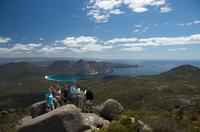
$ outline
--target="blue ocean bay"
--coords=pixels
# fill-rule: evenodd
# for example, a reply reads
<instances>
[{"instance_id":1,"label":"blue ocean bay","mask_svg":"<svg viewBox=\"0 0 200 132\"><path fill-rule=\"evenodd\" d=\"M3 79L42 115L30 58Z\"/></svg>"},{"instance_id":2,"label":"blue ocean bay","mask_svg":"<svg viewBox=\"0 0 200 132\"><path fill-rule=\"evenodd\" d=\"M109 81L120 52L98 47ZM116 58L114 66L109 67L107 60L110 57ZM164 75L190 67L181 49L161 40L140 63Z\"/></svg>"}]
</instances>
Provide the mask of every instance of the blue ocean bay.
<instances>
[{"instance_id":1,"label":"blue ocean bay","mask_svg":"<svg viewBox=\"0 0 200 132\"><path fill-rule=\"evenodd\" d=\"M187 60L189 61L183 60L136 60L113 60L109 62L118 63L122 63L127 64L138 65L138 67L136 68L114 68L112 73L96 74L89 74L71 75L50 75L46 76L46 79L51 80L65 82L69 81L73 81L90 78L92 77L103 76L134 76L151 75L155 75L169 70L175 67L176 67L187 64L193 65L199 67L200 67L200 60Z\"/></svg>"}]
</instances>

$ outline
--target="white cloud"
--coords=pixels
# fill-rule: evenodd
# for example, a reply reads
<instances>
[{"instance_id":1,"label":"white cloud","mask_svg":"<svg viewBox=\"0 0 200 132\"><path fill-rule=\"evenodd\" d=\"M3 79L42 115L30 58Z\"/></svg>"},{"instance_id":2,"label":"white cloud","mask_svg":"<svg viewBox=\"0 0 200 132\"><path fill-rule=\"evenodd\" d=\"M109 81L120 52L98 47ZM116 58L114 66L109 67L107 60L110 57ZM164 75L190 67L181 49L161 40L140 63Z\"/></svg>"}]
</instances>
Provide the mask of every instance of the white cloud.
<instances>
[{"instance_id":1,"label":"white cloud","mask_svg":"<svg viewBox=\"0 0 200 132\"><path fill-rule=\"evenodd\" d=\"M126 13L118 9L113 9L115 10L110 10L110 14L115 14L116 15L122 14Z\"/></svg>"},{"instance_id":2,"label":"white cloud","mask_svg":"<svg viewBox=\"0 0 200 132\"><path fill-rule=\"evenodd\" d=\"M143 47L130 47L128 48L123 48L119 50L122 51L130 51L134 52L143 51L144 50Z\"/></svg>"},{"instance_id":3,"label":"white cloud","mask_svg":"<svg viewBox=\"0 0 200 132\"><path fill-rule=\"evenodd\" d=\"M29 51L41 46L41 44L37 44L31 43L29 44L16 44L11 48L9 49L12 51Z\"/></svg>"},{"instance_id":4,"label":"white cloud","mask_svg":"<svg viewBox=\"0 0 200 132\"><path fill-rule=\"evenodd\" d=\"M135 32L135 33L140 31L141 30L137 29L133 31Z\"/></svg>"},{"instance_id":5,"label":"white cloud","mask_svg":"<svg viewBox=\"0 0 200 132\"><path fill-rule=\"evenodd\" d=\"M69 48L69 49L75 52L83 53L86 52L91 52L89 51L96 52L94 51L98 52L101 51L105 49L111 49L112 47L112 45L107 46L103 45L105 46L101 45L95 44L89 44L87 45L86 45L80 48L73 48L75 47Z\"/></svg>"},{"instance_id":6,"label":"white cloud","mask_svg":"<svg viewBox=\"0 0 200 132\"><path fill-rule=\"evenodd\" d=\"M122 4L122 0L90 0L91 4L92 3L94 2L94 6L95 6L101 9L106 10L110 10L115 8L116 7L121 5Z\"/></svg>"},{"instance_id":7,"label":"white cloud","mask_svg":"<svg viewBox=\"0 0 200 132\"><path fill-rule=\"evenodd\" d=\"M178 50L174 48L172 49L166 49L169 51L176 51Z\"/></svg>"},{"instance_id":8,"label":"white cloud","mask_svg":"<svg viewBox=\"0 0 200 132\"><path fill-rule=\"evenodd\" d=\"M137 13L142 13L148 11L148 9L144 7L137 7L132 10Z\"/></svg>"},{"instance_id":9,"label":"white cloud","mask_svg":"<svg viewBox=\"0 0 200 132\"><path fill-rule=\"evenodd\" d=\"M104 43L108 44L114 44L120 46L139 47L144 46L164 46L177 45L181 45L196 44L200 44L200 34L193 34L195 35L188 36L172 37L161 37L145 38L134 38L136 37L130 38L117 38L109 40Z\"/></svg>"},{"instance_id":10,"label":"white cloud","mask_svg":"<svg viewBox=\"0 0 200 132\"><path fill-rule=\"evenodd\" d=\"M60 42L66 46L67 46L67 48L75 52L80 52L95 51L101 51L105 49L111 49L112 47L112 45L106 45L104 44L95 37L87 36L82 36L78 37L68 37L63 40L59 41L56 42Z\"/></svg>"},{"instance_id":11,"label":"white cloud","mask_svg":"<svg viewBox=\"0 0 200 132\"><path fill-rule=\"evenodd\" d=\"M92 44L97 43L98 39L97 41L96 37L86 36L82 36L78 37L68 37L63 40L59 41L56 42L60 42L67 46L74 47L78 47L88 44Z\"/></svg>"},{"instance_id":12,"label":"white cloud","mask_svg":"<svg viewBox=\"0 0 200 132\"><path fill-rule=\"evenodd\" d=\"M134 42L138 40L139 39L132 37L134 38L116 38L106 41L105 44L112 44L121 43L125 43Z\"/></svg>"},{"instance_id":13,"label":"white cloud","mask_svg":"<svg viewBox=\"0 0 200 132\"><path fill-rule=\"evenodd\" d=\"M186 23L179 23L176 25L181 26L190 26L200 24L200 20L193 20L195 21L191 21Z\"/></svg>"},{"instance_id":14,"label":"white cloud","mask_svg":"<svg viewBox=\"0 0 200 132\"><path fill-rule=\"evenodd\" d=\"M196 24L200 24L200 20L194 20L196 21L188 22L187 25L190 26Z\"/></svg>"},{"instance_id":15,"label":"white cloud","mask_svg":"<svg viewBox=\"0 0 200 132\"><path fill-rule=\"evenodd\" d=\"M97 22L107 22L109 18L112 14L117 15L124 14L125 12L126 11L122 11L123 7L127 7L131 10L136 13L140 13L147 12L150 8L151 7L159 7L162 13L163 12L169 12L173 10L168 6L166 4L166 0L89 0L89 1L86 8L87 10L87 15L93 19Z\"/></svg>"},{"instance_id":16,"label":"white cloud","mask_svg":"<svg viewBox=\"0 0 200 132\"><path fill-rule=\"evenodd\" d=\"M194 23L191 22L188 22L187 25L190 26Z\"/></svg>"},{"instance_id":17,"label":"white cloud","mask_svg":"<svg viewBox=\"0 0 200 132\"><path fill-rule=\"evenodd\" d=\"M135 28L134 33L141 32L146 32L148 29L148 27L143 27L145 28L136 29Z\"/></svg>"},{"instance_id":18,"label":"white cloud","mask_svg":"<svg viewBox=\"0 0 200 132\"><path fill-rule=\"evenodd\" d=\"M184 26L186 24L180 23L176 24L179 26Z\"/></svg>"},{"instance_id":19,"label":"white cloud","mask_svg":"<svg viewBox=\"0 0 200 132\"><path fill-rule=\"evenodd\" d=\"M186 50L188 48L180 48L180 50Z\"/></svg>"},{"instance_id":20,"label":"white cloud","mask_svg":"<svg viewBox=\"0 0 200 132\"><path fill-rule=\"evenodd\" d=\"M135 24L137 25L133 25L138 28L142 27L143 26L139 24Z\"/></svg>"},{"instance_id":21,"label":"white cloud","mask_svg":"<svg viewBox=\"0 0 200 132\"><path fill-rule=\"evenodd\" d=\"M5 37L1 37L0 35L0 43L9 43L7 42L11 41L11 38Z\"/></svg>"},{"instance_id":22,"label":"white cloud","mask_svg":"<svg viewBox=\"0 0 200 132\"><path fill-rule=\"evenodd\" d=\"M43 38L39 38L40 41L43 41L45 39Z\"/></svg>"},{"instance_id":23,"label":"white cloud","mask_svg":"<svg viewBox=\"0 0 200 132\"><path fill-rule=\"evenodd\" d=\"M167 51L183 51L187 49L185 48L170 48L172 49L167 49Z\"/></svg>"},{"instance_id":24,"label":"white cloud","mask_svg":"<svg viewBox=\"0 0 200 132\"><path fill-rule=\"evenodd\" d=\"M42 48L36 51L39 52L47 54L53 54L59 52L60 50L64 50L68 48L66 47L56 47L46 46Z\"/></svg>"},{"instance_id":25,"label":"white cloud","mask_svg":"<svg viewBox=\"0 0 200 132\"><path fill-rule=\"evenodd\" d=\"M145 11L143 10L149 10L146 8L149 8L149 6L158 6L156 7L160 6L165 5L165 0L123 0L125 5L127 5L131 10L132 8L132 10L137 12L137 10L141 10Z\"/></svg>"},{"instance_id":26,"label":"white cloud","mask_svg":"<svg viewBox=\"0 0 200 132\"><path fill-rule=\"evenodd\" d=\"M107 22L109 17L110 17L110 14L105 12L102 12L98 9L92 9L94 10L90 10L87 14L89 17L90 15L92 19L93 19L97 22Z\"/></svg>"},{"instance_id":27,"label":"white cloud","mask_svg":"<svg viewBox=\"0 0 200 132\"><path fill-rule=\"evenodd\" d=\"M161 13L164 13L171 12L173 9L168 6L164 6L160 8Z\"/></svg>"},{"instance_id":28,"label":"white cloud","mask_svg":"<svg viewBox=\"0 0 200 132\"><path fill-rule=\"evenodd\" d=\"M142 32L146 32L148 29L148 27L144 27L144 29L142 29Z\"/></svg>"},{"instance_id":29,"label":"white cloud","mask_svg":"<svg viewBox=\"0 0 200 132\"><path fill-rule=\"evenodd\" d=\"M190 26L196 24L200 24L200 20L196 20L192 22L188 22L186 25Z\"/></svg>"},{"instance_id":30,"label":"white cloud","mask_svg":"<svg viewBox=\"0 0 200 132\"><path fill-rule=\"evenodd\" d=\"M13 52L18 53L25 53L30 52L35 50L41 46L41 44L29 43L31 44L16 44L12 47L2 48L0 48L0 52L4 54L7 53L15 53Z\"/></svg>"},{"instance_id":31,"label":"white cloud","mask_svg":"<svg viewBox=\"0 0 200 132\"><path fill-rule=\"evenodd\" d=\"M113 47L111 45L107 46L100 45L96 44L89 44L81 48L81 50L86 52L87 51L102 51L104 49L110 49Z\"/></svg>"},{"instance_id":32,"label":"white cloud","mask_svg":"<svg viewBox=\"0 0 200 132\"><path fill-rule=\"evenodd\" d=\"M200 20L195 20L197 21L193 21L193 24L200 24Z\"/></svg>"}]
</instances>

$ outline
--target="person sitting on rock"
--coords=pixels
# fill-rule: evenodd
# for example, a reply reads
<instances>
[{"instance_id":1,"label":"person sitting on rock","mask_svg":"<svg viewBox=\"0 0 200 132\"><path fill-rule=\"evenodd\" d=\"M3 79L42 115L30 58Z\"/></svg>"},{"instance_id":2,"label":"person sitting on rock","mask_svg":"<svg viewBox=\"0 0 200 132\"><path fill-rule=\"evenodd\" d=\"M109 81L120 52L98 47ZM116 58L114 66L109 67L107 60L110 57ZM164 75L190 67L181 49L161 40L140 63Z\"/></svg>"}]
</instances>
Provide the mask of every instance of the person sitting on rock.
<instances>
[{"instance_id":1,"label":"person sitting on rock","mask_svg":"<svg viewBox=\"0 0 200 132\"><path fill-rule=\"evenodd\" d=\"M86 112L88 112L92 113L93 112L92 103L92 102L94 98L93 92L89 89L86 89L86 102L85 106L86 108Z\"/></svg>"},{"instance_id":2,"label":"person sitting on rock","mask_svg":"<svg viewBox=\"0 0 200 132\"><path fill-rule=\"evenodd\" d=\"M54 98L52 92L53 87L51 86L49 87L48 88L48 89L46 93L45 92L45 97L47 104L47 109L46 107L47 112L48 112L55 109L54 102Z\"/></svg>"},{"instance_id":3,"label":"person sitting on rock","mask_svg":"<svg viewBox=\"0 0 200 132\"><path fill-rule=\"evenodd\" d=\"M68 103L69 103L70 99L70 91L67 84L66 85L65 83L64 88L62 91L62 99L65 104Z\"/></svg>"}]
</instances>

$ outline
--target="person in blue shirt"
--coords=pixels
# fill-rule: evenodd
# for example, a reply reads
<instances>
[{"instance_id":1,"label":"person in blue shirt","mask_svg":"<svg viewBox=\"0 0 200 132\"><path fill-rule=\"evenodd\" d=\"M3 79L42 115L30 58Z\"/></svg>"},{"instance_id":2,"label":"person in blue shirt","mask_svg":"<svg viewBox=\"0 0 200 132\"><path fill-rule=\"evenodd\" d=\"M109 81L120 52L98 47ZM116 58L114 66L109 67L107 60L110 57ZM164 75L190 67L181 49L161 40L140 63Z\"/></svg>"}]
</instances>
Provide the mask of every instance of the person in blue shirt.
<instances>
[{"instance_id":1,"label":"person in blue shirt","mask_svg":"<svg viewBox=\"0 0 200 132\"><path fill-rule=\"evenodd\" d=\"M76 92L76 86L74 85L73 84L70 88L70 92L73 96Z\"/></svg>"},{"instance_id":2,"label":"person in blue shirt","mask_svg":"<svg viewBox=\"0 0 200 132\"><path fill-rule=\"evenodd\" d=\"M51 111L55 109L54 102L54 98L52 92L53 87L51 86L49 87L48 88L48 89L46 93L45 92L45 97L47 104L47 111Z\"/></svg>"},{"instance_id":3,"label":"person in blue shirt","mask_svg":"<svg viewBox=\"0 0 200 132\"><path fill-rule=\"evenodd\" d=\"M76 105L78 108L79 102L80 89L75 82L73 82L72 86L70 88L70 97L72 101L72 104Z\"/></svg>"}]
</instances>

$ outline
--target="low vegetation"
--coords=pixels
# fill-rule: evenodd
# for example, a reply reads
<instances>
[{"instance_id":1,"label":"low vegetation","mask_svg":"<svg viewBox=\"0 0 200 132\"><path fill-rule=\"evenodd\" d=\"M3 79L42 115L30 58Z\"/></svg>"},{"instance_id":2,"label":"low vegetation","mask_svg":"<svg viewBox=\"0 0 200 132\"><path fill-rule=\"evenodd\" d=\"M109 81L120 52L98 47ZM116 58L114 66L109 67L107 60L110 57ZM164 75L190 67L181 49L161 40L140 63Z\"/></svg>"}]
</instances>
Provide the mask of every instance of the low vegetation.
<instances>
[{"instance_id":1,"label":"low vegetation","mask_svg":"<svg viewBox=\"0 0 200 132\"><path fill-rule=\"evenodd\" d=\"M153 132L199 132L200 130L200 115L196 113L188 113L184 115L184 119L179 119L177 115L174 113L173 113L163 110L146 111L142 110L127 110L119 119L117 119L121 121L113 123L107 128L100 129L100 132L135 132L140 129L141 129L140 125L134 124L132 124L130 118L123 118L126 117L133 117L139 120L141 120L150 126Z\"/></svg>"}]
</instances>

